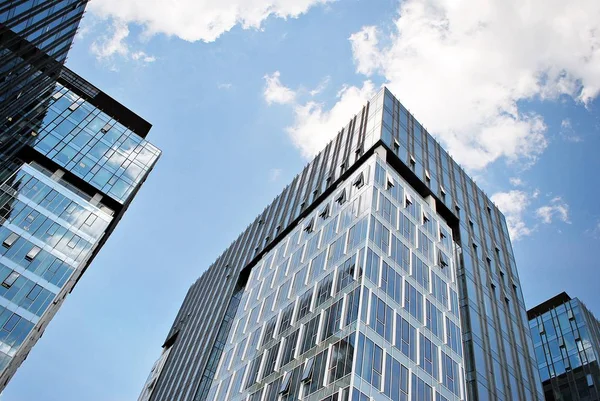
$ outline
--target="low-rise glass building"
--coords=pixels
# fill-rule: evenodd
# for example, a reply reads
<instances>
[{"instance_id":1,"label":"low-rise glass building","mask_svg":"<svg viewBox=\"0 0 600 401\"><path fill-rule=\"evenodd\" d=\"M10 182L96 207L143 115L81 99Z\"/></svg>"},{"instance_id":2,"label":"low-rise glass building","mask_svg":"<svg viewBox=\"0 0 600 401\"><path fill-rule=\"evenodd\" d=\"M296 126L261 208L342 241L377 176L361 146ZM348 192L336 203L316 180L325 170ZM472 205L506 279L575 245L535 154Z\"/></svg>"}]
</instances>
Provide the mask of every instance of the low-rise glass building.
<instances>
[{"instance_id":1,"label":"low-rise glass building","mask_svg":"<svg viewBox=\"0 0 600 401\"><path fill-rule=\"evenodd\" d=\"M564 292L527 311L528 312L531 334L535 348L537 363L543 386L546 401L600 401L600 371L597 358L600 354L600 322L586 307L578 298L572 298Z\"/></svg>"}]
</instances>

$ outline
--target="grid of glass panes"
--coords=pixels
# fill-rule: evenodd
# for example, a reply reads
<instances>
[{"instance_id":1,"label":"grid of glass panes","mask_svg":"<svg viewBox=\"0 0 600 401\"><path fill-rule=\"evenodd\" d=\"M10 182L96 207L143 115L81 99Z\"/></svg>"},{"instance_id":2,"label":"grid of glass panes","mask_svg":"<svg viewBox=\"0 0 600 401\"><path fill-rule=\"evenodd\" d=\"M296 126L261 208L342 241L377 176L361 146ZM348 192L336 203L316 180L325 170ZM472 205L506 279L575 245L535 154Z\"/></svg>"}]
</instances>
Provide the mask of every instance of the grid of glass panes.
<instances>
[{"instance_id":1,"label":"grid of glass panes","mask_svg":"<svg viewBox=\"0 0 600 401\"><path fill-rule=\"evenodd\" d=\"M590 325L585 317L588 313L578 299L573 299L536 317L529 322L541 379L543 381L556 377L585 365L597 361L596 348L598 342L594 340L594 330L598 330L598 322L592 317L594 324Z\"/></svg>"},{"instance_id":2,"label":"grid of glass panes","mask_svg":"<svg viewBox=\"0 0 600 401\"><path fill-rule=\"evenodd\" d=\"M370 396L374 400L465 400L462 345L457 292L457 282L453 255L451 231L444 221L394 171L378 160L374 170L373 213L369 230L369 240L366 254L360 330L357 342L355 390L357 399Z\"/></svg>"},{"instance_id":3,"label":"grid of glass panes","mask_svg":"<svg viewBox=\"0 0 600 401\"><path fill-rule=\"evenodd\" d=\"M12 176L0 185L0 304L3 308L0 312L0 370L5 368L24 340L77 269L83 265L104 233L112 218L43 173L28 165L24 165Z\"/></svg>"},{"instance_id":4,"label":"grid of glass panes","mask_svg":"<svg viewBox=\"0 0 600 401\"><path fill-rule=\"evenodd\" d=\"M370 164L365 164L310 215L276 247L263 258L251 273L215 377L207 399L242 400L250 393L252 400L294 400L298 399L340 401L348 398L360 297L359 278L362 272L373 188L369 183Z\"/></svg>"},{"instance_id":5,"label":"grid of glass panes","mask_svg":"<svg viewBox=\"0 0 600 401\"><path fill-rule=\"evenodd\" d=\"M383 112L381 128L381 139L386 145L416 176L459 220L460 244L457 254L462 260L457 269L463 278L459 284L461 306L469 313L464 313L462 323L465 336L466 368L468 372L468 389L470 398L493 399L519 398L543 400L542 388L535 367L535 355L528 328L525 304L509 236L506 220L489 198L402 104L385 88L376 98L383 96ZM486 360L490 361L494 368L490 369Z\"/></svg>"},{"instance_id":6,"label":"grid of glass panes","mask_svg":"<svg viewBox=\"0 0 600 401\"><path fill-rule=\"evenodd\" d=\"M65 87L57 83L49 108L45 103L31 113L45 113L41 127L35 137L34 148L74 174L88 182L96 188L120 202L124 203L134 190L142 181L159 156L160 150Z\"/></svg>"}]
</instances>

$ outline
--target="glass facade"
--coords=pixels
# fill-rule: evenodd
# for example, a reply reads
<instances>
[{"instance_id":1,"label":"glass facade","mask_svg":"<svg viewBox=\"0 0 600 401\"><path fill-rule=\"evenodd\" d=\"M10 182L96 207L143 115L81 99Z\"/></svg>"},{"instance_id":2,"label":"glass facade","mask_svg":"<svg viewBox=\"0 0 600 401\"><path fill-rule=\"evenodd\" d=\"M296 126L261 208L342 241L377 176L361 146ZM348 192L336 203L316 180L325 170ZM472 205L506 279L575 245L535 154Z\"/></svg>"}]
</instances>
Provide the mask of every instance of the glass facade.
<instances>
[{"instance_id":1,"label":"glass facade","mask_svg":"<svg viewBox=\"0 0 600 401\"><path fill-rule=\"evenodd\" d=\"M571 299L565 292L528 311L529 323L537 360L537 365L541 378L545 395L547 401L563 400L578 401L600 401L600 372L598 362L598 357L600 350L600 323L588 309L577 298Z\"/></svg>"},{"instance_id":2,"label":"glass facade","mask_svg":"<svg viewBox=\"0 0 600 401\"><path fill-rule=\"evenodd\" d=\"M160 151L145 140L150 124L63 65L88 0L13 0L0 2L0 393L42 335L46 327L111 233L160 156Z\"/></svg>"},{"instance_id":3,"label":"glass facade","mask_svg":"<svg viewBox=\"0 0 600 401\"><path fill-rule=\"evenodd\" d=\"M266 400L347 400L361 394L373 400L443 399L448 400L464 400L464 379L459 312L448 300L457 298L457 282L453 262L450 230L425 201L381 159L373 155L339 190L328 198L275 248L264 256L252 271L244 289L227 338L219 348L218 365L210 380L210 388L196 393L195 400ZM408 382L413 381L412 392Z\"/></svg>"},{"instance_id":4,"label":"glass facade","mask_svg":"<svg viewBox=\"0 0 600 401\"><path fill-rule=\"evenodd\" d=\"M11 0L0 3L0 129L7 130L20 118L23 110L27 110L28 105L40 97L54 85L66 58L88 0Z\"/></svg>"},{"instance_id":5,"label":"glass facade","mask_svg":"<svg viewBox=\"0 0 600 401\"><path fill-rule=\"evenodd\" d=\"M92 104L83 97L70 90L61 83L57 83L49 101L41 107L32 110L30 118L40 120L41 124L31 145L36 150L63 168L68 170L94 187L119 202L124 203L155 163L160 153L157 148L115 119Z\"/></svg>"},{"instance_id":6,"label":"glass facade","mask_svg":"<svg viewBox=\"0 0 600 401\"><path fill-rule=\"evenodd\" d=\"M32 165L24 164L17 173L0 187L1 204L0 249L0 304L3 308L0 317L0 371L5 369L24 341L47 310L50 304L55 301L69 280L73 279L77 270L81 270L85 262L111 222L112 217L76 194L70 191Z\"/></svg>"},{"instance_id":7,"label":"glass facade","mask_svg":"<svg viewBox=\"0 0 600 401\"><path fill-rule=\"evenodd\" d=\"M319 239L297 244L307 249L328 247L323 265L331 267L332 292L340 264L352 256L356 266L377 257L380 264L374 272L363 270L363 277L353 276L361 290L360 305L378 305L372 321L370 306L363 308L366 317L353 324L346 323L344 314L350 293L341 291L309 320L298 322L296 308L315 313L315 300L304 306L295 301L293 312L285 311L302 342L294 348L295 355L311 355L313 348L303 350L306 329L314 338L316 350L327 353L312 362L321 370L320 359L331 360L332 342L326 350L318 346L328 334L325 315L339 312L326 309L341 301L341 319L333 323L339 332L335 340L347 338L350 346L379 358L381 348L382 370L400 373L401 382L387 382L383 371L354 371L347 393L358 400L373 397L376 392L414 399L442 399L460 398L476 400L543 400L543 396L520 283L504 216L486 195L410 113L385 87L358 112L302 171L191 286L163 347L171 350L149 400L193 401L209 395L221 397L225 385L229 396L239 390L259 393L282 366L280 359L268 364L269 378L262 374L268 351L259 342L253 358L263 358L252 366L254 359L242 365L216 369L220 354L230 352L223 343L223 330L229 326L230 312L228 306L240 287L252 286L268 255L273 254L297 232L298 240L306 236L303 226L309 221L321 223L321 215L333 214L337 202L350 200L356 173L377 153L380 165L372 164L371 182L379 192L371 202L371 213L365 220L368 240L363 253L347 254L349 243L335 242L346 228L345 241L362 242L350 229L356 216L339 214L336 222L322 227ZM301 377L308 360L291 360L284 370L301 395L308 391L315 400L332 396L328 372L306 391ZM270 284L272 292L278 286L287 286L288 297L295 293L295 279L287 273ZM313 261L303 256L289 264L301 274L311 275ZM270 347L285 339L277 334L278 317L266 327L274 333ZM313 286L318 299L320 276L305 279L306 286ZM252 341L230 328L229 341ZM395 347L398 331L407 338L398 354ZM279 304L278 295L272 301L281 315L291 303ZM456 277L443 275L445 270L432 269L443 264L450 267ZM234 351L236 364L246 354ZM251 372L251 383L238 371ZM255 325L269 323L258 316ZM280 272L279 261L270 266ZM209 383L219 379L218 389Z\"/></svg>"}]
</instances>

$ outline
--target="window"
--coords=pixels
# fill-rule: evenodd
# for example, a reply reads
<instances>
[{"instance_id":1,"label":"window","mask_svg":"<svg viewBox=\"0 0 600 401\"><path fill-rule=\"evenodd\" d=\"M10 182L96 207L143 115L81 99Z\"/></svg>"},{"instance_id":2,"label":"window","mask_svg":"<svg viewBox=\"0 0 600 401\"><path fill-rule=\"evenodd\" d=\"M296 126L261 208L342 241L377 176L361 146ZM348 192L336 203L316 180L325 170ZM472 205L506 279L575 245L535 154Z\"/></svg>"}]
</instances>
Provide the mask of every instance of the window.
<instances>
[{"instance_id":1,"label":"window","mask_svg":"<svg viewBox=\"0 0 600 401\"><path fill-rule=\"evenodd\" d=\"M281 334L290 327L291 327L292 317L294 311L294 307L295 305L293 301L291 304L286 307L283 311L281 316L281 320L279 328L279 334Z\"/></svg>"},{"instance_id":2,"label":"window","mask_svg":"<svg viewBox=\"0 0 600 401\"><path fill-rule=\"evenodd\" d=\"M343 189L338 194L335 199L336 202L341 205L342 204L346 201L346 191L347 190Z\"/></svg>"},{"instance_id":3,"label":"window","mask_svg":"<svg viewBox=\"0 0 600 401\"><path fill-rule=\"evenodd\" d=\"M329 362L329 372L328 376L329 378L328 382L332 383L351 373L352 367L354 348L354 332L352 334L335 343L332 348L330 361ZM337 398L333 399L337 401Z\"/></svg>"},{"instance_id":4,"label":"window","mask_svg":"<svg viewBox=\"0 0 600 401\"><path fill-rule=\"evenodd\" d=\"M299 300L298 315L297 320L299 320L306 316L309 312L312 299L313 290L311 289L310 289L303 294Z\"/></svg>"},{"instance_id":5,"label":"window","mask_svg":"<svg viewBox=\"0 0 600 401\"><path fill-rule=\"evenodd\" d=\"M452 322L447 316L446 319L446 344L450 346L450 348L456 352L457 354L462 356L461 347L461 339L460 330L457 325Z\"/></svg>"},{"instance_id":6,"label":"window","mask_svg":"<svg viewBox=\"0 0 600 401\"><path fill-rule=\"evenodd\" d=\"M31 261L38 255L41 250L39 247L35 246L33 246L30 251L26 254L25 259L29 261Z\"/></svg>"},{"instance_id":7,"label":"window","mask_svg":"<svg viewBox=\"0 0 600 401\"><path fill-rule=\"evenodd\" d=\"M393 310L374 294L372 294L371 301L370 326L382 337L391 343L392 341L393 315Z\"/></svg>"},{"instance_id":8,"label":"window","mask_svg":"<svg viewBox=\"0 0 600 401\"><path fill-rule=\"evenodd\" d=\"M371 340L360 333L358 343L356 369L357 374L374 387L379 390L381 390L381 383L383 368L383 349L375 344Z\"/></svg>"},{"instance_id":9,"label":"window","mask_svg":"<svg viewBox=\"0 0 600 401\"><path fill-rule=\"evenodd\" d=\"M250 364L249 366L245 389L249 388L251 386L255 383L257 382L258 374L260 367L262 359L263 354L259 354ZM239 375L242 376L244 375Z\"/></svg>"},{"instance_id":10,"label":"window","mask_svg":"<svg viewBox=\"0 0 600 401\"><path fill-rule=\"evenodd\" d=\"M442 352L442 377L443 385L446 387L456 395L459 395L458 372L458 366L456 362L450 357Z\"/></svg>"},{"instance_id":11,"label":"window","mask_svg":"<svg viewBox=\"0 0 600 401\"><path fill-rule=\"evenodd\" d=\"M429 292L430 287L429 268L417 255L413 255L412 264L412 271L411 275L421 286L425 291Z\"/></svg>"},{"instance_id":12,"label":"window","mask_svg":"<svg viewBox=\"0 0 600 401\"><path fill-rule=\"evenodd\" d=\"M428 300L426 302L426 327L435 335L442 340L443 330L443 316L441 312Z\"/></svg>"},{"instance_id":13,"label":"window","mask_svg":"<svg viewBox=\"0 0 600 401\"><path fill-rule=\"evenodd\" d=\"M398 314L396 314L396 337L394 346L402 352L402 353L413 361L415 361L416 345L416 330L408 321L403 318Z\"/></svg>"},{"instance_id":14,"label":"window","mask_svg":"<svg viewBox=\"0 0 600 401\"><path fill-rule=\"evenodd\" d=\"M6 331L10 333L20 321L21 317L20 316L16 314L12 314L12 316L7 320L2 328L2 330Z\"/></svg>"},{"instance_id":15,"label":"window","mask_svg":"<svg viewBox=\"0 0 600 401\"><path fill-rule=\"evenodd\" d=\"M285 345L283 349L281 361L281 365L279 366L284 366L292 360L294 359L298 341L299 329L297 329L289 335L287 337L285 340Z\"/></svg>"},{"instance_id":16,"label":"window","mask_svg":"<svg viewBox=\"0 0 600 401\"><path fill-rule=\"evenodd\" d=\"M329 204L325 205L319 214L319 217L326 219L328 216L329 218Z\"/></svg>"},{"instance_id":17,"label":"window","mask_svg":"<svg viewBox=\"0 0 600 401\"><path fill-rule=\"evenodd\" d=\"M278 342L269 349L266 354L263 370L261 374L263 378L267 377L274 372L275 365L281 342Z\"/></svg>"},{"instance_id":18,"label":"window","mask_svg":"<svg viewBox=\"0 0 600 401\"><path fill-rule=\"evenodd\" d=\"M405 281L404 304L404 309L406 310L421 323L423 322L423 295L418 291L407 281Z\"/></svg>"},{"instance_id":19,"label":"window","mask_svg":"<svg viewBox=\"0 0 600 401\"><path fill-rule=\"evenodd\" d=\"M386 189L390 190L391 189L395 186L393 178L389 175L387 175L386 180Z\"/></svg>"},{"instance_id":20,"label":"window","mask_svg":"<svg viewBox=\"0 0 600 401\"><path fill-rule=\"evenodd\" d=\"M402 276L397 273L387 262L383 261L382 263L381 276L381 281L380 286L391 299L392 299L400 305L401 305L402 301Z\"/></svg>"},{"instance_id":21,"label":"window","mask_svg":"<svg viewBox=\"0 0 600 401\"><path fill-rule=\"evenodd\" d=\"M339 267L338 271L337 282L335 290L336 294L341 291L349 285L354 282L354 274L356 265L354 259L356 258L353 256L348 259Z\"/></svg>"},{"instance_id":22,"label":"window","mask_svg":"<svg viewBox=\"0 0 600 401\"><path fill-rule=\"evenodd\" d=\"M408 240L410 244L415 245L415 235L416 227L405 214L400 214L399 223L399 230L403 237Z\"/></svg>"},{"instance_id":23,"label":"window","mask_svg":"<svg viewBox=\"0 0 600 401\"><path fill-rule=\"evenodd\" d=\"M273 337L274 332L277 321L277 315L272 317L266 325L261 346L263 346L270 341Z\"/></svg>"},{"instance_id":24,"label":"window","mask_svg":"<svg viewBox=\"0 0 600 401\"><path fill-rule=\"evenodd\" d=\"M379 214L388 222L395 228L396 227L397 209L388 198L382 194L379 198Z\"/></svg>"},{"instance_id":25,"label":"window","mask_svg":"<svg viewBox=\"0 0 600 401\"><path fill-rule=\"evenodd\" d=\"M420 231L419 232L419 238L418 249L424 256L428 258L428 260L432 260L434 255L433 248L433 242L427 236L424 232Z\"/></svg>"},{"instance_id":26,"label":"window","mask_svg":"<svg viewBox=\"0 0 600 401\"><path fill-rule=\"evenodd\" d=\"M3 246L7 248L10 248L19 237L17 234L11 232L9 236L3 241Z\"/></svg>"},{"instance_id":27,"label":"window","mask_svg":"<svg viewBox=\"0 0 600 401\"><path fill-rule=\"evenodd\" d=\"M101 130L102 133L105 133L109 131L112 127L109 123L106 123L102 129Z\"/></svg>"},{"instance_id":28,"label":"window","mask_svg":"<svg viewBox=\"0 0 600 401\"><path fill-rule=\"evenodd\" d=\"M76 103L72 103L68 108L70 111L74 111L79 107L80 103L74 102Z\"/></svg>"},{"instance_id":29,"label":"window","mask_svg":"<svg viewBox=\"0 0 600 401\"><path fill-rule=\"evenodd\" d=\"M371 221L370 234L369 239L375 243L384 253L384 254L388 254L389 250L390 234L389 230L380 222L372 216Z\"/></svg>"},{"instance_id":30,"label":"window","mask_svg":"<svg viewBox=\"0 0 600 401\"><path fill-rule=\"evenodd\" d=\"M0 216L2 216L4 218L8 218L9 215L12 210L12 207L9 203L5 204L0 208Z\"/></svg>"},{"instance_id":31,"label":"window","mask_svg":"<svg viewBox=\"0 0 600 401\"><path fill-rule=\"evenodd\" d=\"M360 288L357 288L349 294L348 293L348 297L346 313L344 324L348 325L355 322L358 318L358 314L360 298Z\"/></svg>"},{"instance_id":32,"label":"window","mask_svg":"<svg viewBox=\"0 0 600 401\"><path fill-rule=\"evenodd\" d=\"M369 248L368 247L367 254L367 259L365 269L365 275L369 280L375 284L379 284L379 269L380 259L378 255Z\"/></svg>"},{"instance_id":33,"label":"window","mask_svg":"<svg viewBox=\"0 0 600 401\"><path fill-rule=\"evenodd\" d=\"M315 307L318 307L328 299L331 297L331 293L333 281L332 273L328 275L320 282L319 282L317 290L317 296L316 303Z\"/></svg>"},{"instance_id":34,"label":"window","mask_svg":"<svg viewBox=\"0 0 600 401\"><path fill-rule=\"evenodd\" d=\"M401 269L408 273L410 264L410 251L408 247L402 243L402 241L392 234L392 242L391 257Z\"/></svg>"},{"instance_id":35,"label":"window","mask_svg":"<svg viewBox=\"0 0 600 401\"><path fill-rule=\"evenodd\" d=\"M315 317L306 324L300 354L302 354L311 349L316 345L316 341L318 334L318 330L320 315L318 315Z\"/></svg>"},{"instance_id":36,"label":"window","mask_svg":"<svg viewBox=\"0 0 600 401\"><path fill-rule=\"evenodd\" d=\"M286 372L279 388L279 394L286 394L288 393L290 388L291 376L292 376L291 372Z\"/></svg>"},{"instance_id":37,"label":"window","mask_svg":"<svg viewBox=\"0 0 600 401\"><path fill-rule=\"evenodd\" d=\"M447 256L440 250L438 250L438 265L442 267L443 268L449 266L449 261Z\"/></svg>"},{"instance_id":38,"label":"window","mask_svg":"<svg viewBox=\"0 0 600 401\"><path fill-rule=\"evenodd\" d=\"M321 340L326 340L334 334L340 329L342 314L343 299L341 299L335 303L331 306L325 310L324 315L324 323L323 321L324 332Z\"/></svg>"},{"instance_id":39,"label":"window","mask_svg":"<svg viewBox=\"0 0 600 401\"><path fill-rule=\"evenodd\" d=\"M20 274L14 271L12 271L4 280L1 285L6 288L10 288L20 276Z\"/></svg>"},{"instance_id":40,"label":"window","mask_svg":"<svg viewBox=\"0 0 600 401\"><path fill-rule=\"evenodd\" d=\"M433 401L432 388L421 379L413 373L412 376L411 401Z\"/></svg>"},{"instance_id":41,"label":"window","mask_svg":"<svg viewBox=\"0 0 600 401\"><path fill-rule=\"evenodd\" d=\"M306 363L302 374L301 381L303 382L307 382L311 380L313 371L314 363L314 358L310 358L312 359L308 359Z\"/></svg>"},{"instance_id":42,"label":"window","mask_svg":"<svg viewBox=\"0 0 600 401\"><path fill-rule=\"evenodd\" d=\"M361 172L357 178L355 180L353 184L356 188L361 188L364 184L364 176L362 172Z\"/></svg>"},{"instance_id":43,"label":"window","mask_svg":"<svg viewBox=\"0 0 600 401\"><path fill-rule=\"evenodd\" d=\"M440 277L432 271L432 294L444 307L448 308L448 287L445 281Z\"/></svg>"},{"instance_id":44,"label":"window","mask_svg":"<svg viewBox=\"0 0 600 401\"><path fill-rule=\"evenodd\" d=\"M437 379L438 371L438 356L437 358L438 347L434 344L426 337L422 334L420 334L420 355L419 364L421 368L432 376Z\"/></svg>"}]
</instances>

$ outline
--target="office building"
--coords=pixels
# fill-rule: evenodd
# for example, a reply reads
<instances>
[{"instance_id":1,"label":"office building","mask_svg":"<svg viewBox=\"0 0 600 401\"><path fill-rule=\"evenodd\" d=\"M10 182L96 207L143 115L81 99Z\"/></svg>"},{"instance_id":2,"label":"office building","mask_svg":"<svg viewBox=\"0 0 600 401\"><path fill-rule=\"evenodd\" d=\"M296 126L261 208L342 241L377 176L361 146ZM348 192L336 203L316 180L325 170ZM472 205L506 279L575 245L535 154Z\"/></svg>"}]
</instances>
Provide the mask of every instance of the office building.
<instances>
[{"instance_id":1,"label":"office building","mask_svg":"<svg viewBox=\"0 0 600 401\"><path fill-rule=\"evenodd\" d=\"M65 61L87 2L76 0L13 0L0 3L0 392L4 389L63 302L113 231L160 155L160 151L144 139L152 127L149 123L64 66Z\"/></svg>"},{"instance_id":2,"label":"office building","mask_svg":"<svg viewBox=\"0 0 600 401\"><path fill-rule=\"evenodd\" d=\"M545 397L546 401L568 400L573 401L600 401L600 371L598 363L598 355L600 355L600 322L586 307L578 298L572 298L564 292L532 308L528 312L529 323Z\"/></svg>"},{"instance_id":3,"label":"office building","mask_svg":"<svg viewBox=\"0 0 600 401\"><path fill-rule=\"evenodd\" d=\"M520 283L504 216L396 98L383 88L261 213L190 288L166 338L161 355L142 390L140 401L271 400L316 400L320 401L363 400L539 400L543 399Z\"/></svg>"},{"instance_id":4,"label":"office building","mask_svg":"<svg viewBox=\"0 0 600 401\"><path fill-rule=\"evenodd\" d=\"M28 111L28 107L47 91L51 90L59 75L65 61L88 0L10 0L0 2L0 130L3 134L0 138L3 142L15 143L4 137L5 130L9 127Z\"/></svg>"},{"instance_id":5,"label":"office building","mask_svg":"<svg viewBox=\"0 0 600 401\"><path fill-rule=\"evenodd\" d=\"M152 127L149 123L68 69L64 66L51 90L40 95L10 128L10 138L19 144L8 153L2 154L0 176L0 390L4 388L42 334L52 318L113 231L160 156L160 151L144 139Z\"/></svg>"}]
</instances>

